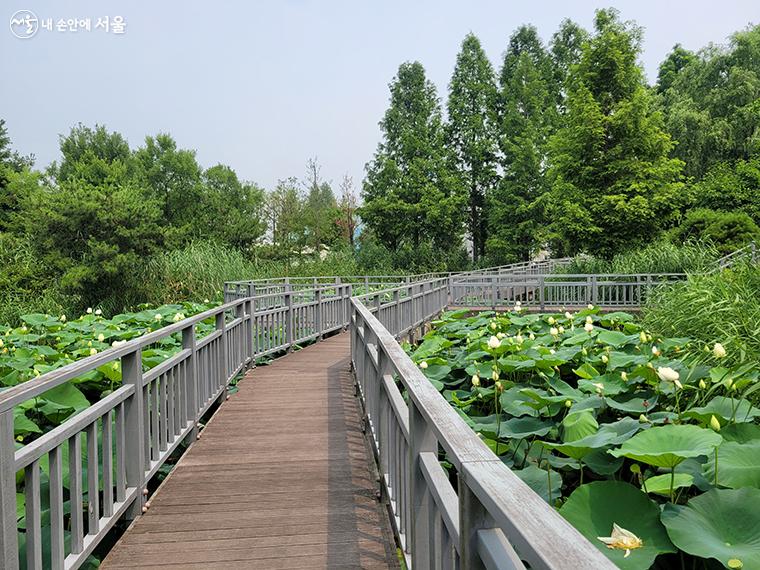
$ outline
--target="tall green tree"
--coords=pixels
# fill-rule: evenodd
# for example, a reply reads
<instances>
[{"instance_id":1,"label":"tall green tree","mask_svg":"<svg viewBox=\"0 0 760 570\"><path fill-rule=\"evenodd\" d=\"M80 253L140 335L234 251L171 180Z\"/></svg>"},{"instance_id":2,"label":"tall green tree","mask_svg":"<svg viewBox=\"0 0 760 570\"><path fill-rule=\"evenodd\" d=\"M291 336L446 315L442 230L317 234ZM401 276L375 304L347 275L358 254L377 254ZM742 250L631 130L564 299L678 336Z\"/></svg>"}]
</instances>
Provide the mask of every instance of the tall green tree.
<instances>
[{"instance_id":1,"label":"tall green tree","mask_svg":"<svg viewBox=\"0 0 760 570\"><path fill-rule=\"evenodd\" d=\"M667 129L678 142L673 154L685 161L687 175L700 179L714 164L725 161L747 160L760 151L760 24L732 35L728 47L708 46L695 56L676 46L661 67L658 87L662 93Z\"/></svg>"},{"instance_id":2,"label":"tall green tree","mask_svg":"<svg viewBox=\"0 0 760 570\"><path fill-rule=\"evenodd\" d=\"M544 236L541 199L548 189L546 175L547 153L547 140L557 121L557 99L555 75L551 59L544 47L535 28L531 26L523 26L513 34L506 52L500 75L500 133L499 140L503 176L488 202L489 239L486 246L491 260L496 263L511 262L528 259L542 245Z\"/></svg>"},{"instance_id":3,"label":"tall green tree","mask_svg":"<svg viewBox=\"0 0 760 570\"><path fill-rule=\"evenodd\" d=\"M321 168L315 157L307 162L307 174L303 184L306 190L306 200L305 204L306 226L310 246L316 251L322 246L333 246L340 236L340 229L336 222L339 214L337 202L330 183L321 178Z\"/></svg>"},{"instance_id":4,"label":"tall green tree","mask_svg":"<svg viewBox=\"0 0 760 570\"><path fill-rule=\"evenodd\" d=\"M648 241L670 225L682 199L681 160L670 158L673 142L663 128L662 116L657 112L637 59L640 52L641 30L633 24L621 22L615 9L597 10L593 37L584 43L580 62L572 68L568 86L567 109L562 126L550 141L551 172L553 181L549 210L555 248L564 253L583 251L608 256L619 250Z\"/></svg>"},{"instance_id":5,"label":"tall green tree","mask_svg":"<svg viewBox=\"0 0 760 570\"><path fill-rule=\"evenodd\" d=\"M450 84L447 108L449 121L446 126L447 144L454 153L459 174L468 193L468 232L472 240L474 262L484 255L487 231L484 213L485 200L497 180L496 164L497 146L497 118L496 114L497 92L493 69L477 37L471 33L465 37L460 50Z\"/></svg>"},{"instance_id":6,"label":"tall green tree","mask_svg":"<svg viewBox=\"0 0 760 570\"><path fill-rule=\"evenodd\" d=\"M576 23L569 19L564 19L561 23L559 29L553 34L549 48L554 74L554 83L553 90L557 98L557 108L559 113L565 112L566 85L570 70L580 59L584 42L588 40L588 32Z\"/></svg>"},{"instance_id":7,"label":"tall green tree","mask_svg":"<svg viewBox=\"0 0 760 570\"><path fill-rule=\"evenodd\" d=\"M367 166L367 174L363 187L364 206L359 210L362 219L380 241L391 250L428 247L436 251L444 251L460 245L463 230L465 202L458 177L453 169L452 158L444 143L444 133L439 102L434 85L426 78L423 66L417 62L402 64L390 86L391 96L390 106L380 124L383 137L373 159Z\"/></svg>"},{"instance_id":8,"label":"tall green tree","mask_svg":"<svg viewBox=\"0 0 760 570\"><path fill-rule=\"evenodd\" d=\"M93 129L80 123L71 129L68 135L61 135L59 144L62 157L60 163L55 162L49 167L49 172L58 184L74 180L87 184L96 186L108 182L113 182L113 176L118 173L123 179L130 178L134 173L134 162L129 145L122 135L116 132L109 132L105 126L96 124Z\"/></svg>"},{"instance_id":9,"label":"tall green tree","mask_svg":"<svg viewBox=\"0 0 760 570\"><path fill-rule=\"evenodd\" d=\"M4 119L0 119L0 231L7 229L13 216L18 212L20 203L27 194L37 186L39 176L29 171L33 165L34 156L23 156L13 149Z\"/></svg>"}]
</instances>

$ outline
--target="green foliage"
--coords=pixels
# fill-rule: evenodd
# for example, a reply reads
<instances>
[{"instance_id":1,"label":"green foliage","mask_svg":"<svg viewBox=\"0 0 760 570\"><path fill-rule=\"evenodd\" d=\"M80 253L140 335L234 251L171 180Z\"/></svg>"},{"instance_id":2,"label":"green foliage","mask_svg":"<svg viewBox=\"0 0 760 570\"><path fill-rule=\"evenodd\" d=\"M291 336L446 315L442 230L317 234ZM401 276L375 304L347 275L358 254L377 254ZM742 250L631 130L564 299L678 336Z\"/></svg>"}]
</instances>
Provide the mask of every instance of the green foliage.
<instances>
[{"instance_id":1,"label":"green foliage","mask_svg":"<svg viewBox=\"0 0 760 570\"><path fill-rule=\"evenodd\" d=\"M493 264L527 260L540 249L545 239L542 207L540 200L549 188L545 173L547 161L547 140L557 123L555 74L550 57L542 45L536 29L530 26L522 26L513 35L505 55L500 77L500 158L503 174L488 203L489 239L487 245L489 259Z\"/></svg>"},{"instance_id":2,"label":"green foliage","mask_svg":"<svg viewBox=\"0 0 760 570\"><path fill-rule=\"evenodd\" d=\"M396 77L390 85L391 103L380 125L384 137L368 167L363 189L364 205L359 212L367 226L384 246L391 250L405 249L415 251L427 243L433 250L446 251L459 246L463 229L465 201L459 179L451 169L452 155L444 144L444 134L440 108L434 85L426 79L424 69L419 62L401 64Z\"/></svg>"},{"instance_id":3,"label":"green foliage","mask_svg":"<svg viewBox=\"0 0 760 570\"><path fill-rule=\"evenodd\" d=\"M694 56L677 46L661 68L660 86L668 131L679 143L674 150L674 155L684 161L686 174L699 178L715 164L724 161L747 160L759 150L758 144L760 129L760 26L754 26L733 35L727 48L710 45Z\"/></svg>"},{"instance_id":4,"label":"green foliage","mask_svg":"<svg viewBox=\"0 0 760 570\"><path fill-rule=\"evenodd\" d=\"M749 526L746 532L717 532L725 546L694 548L699 543L712 544L718 525L695 524L689 510L709 501L715 509L726 486L737 487L748 505L759 481L750 466L760 444L758 397L760 370L757 359L739 365L718 353L695 358L704 344L683 337L669 338L655 334L624 313L602 313L594 307L572 314L470 313L466 311L446 312L410 355L430 381L504 463L550 503L593 544L622 569L671 568L682 560L686 568L699 564L701 558L713 557L727 564L725 543L736 544L736 558L752 560L748 547L758 535L748 507L737 510ZM735 507L735 501L727 496L718 513Z\"/></svg>"},{"instance_id":5,"label":"green foliage","mask_svg":"<svg viewBox=\"0 0 760 570\"><path fill-rule=\"evenodd\" d=\"M669 224L680 202L683 184L679 182L682 162L668 157L673 145L669 135L662 130L662 119L643 80L643 74L636 62L640 49L640 30L633 25L620 22L614 10L599 10L596 19L596 34L584 45L580 63L572 68L568 85L567 112L563 125L550 140L553 183L548 209L555 237L553 241L559 251L572 253L583 251L608 256L621 249L647 242Z\"/></svg>"},{"instance_id":6,"label":"green foliage","mask_svg":"<svg viewBox=\"0 0 760 570\"><path fill-rule=\"evenodd\" d=\"M489 194L497 179L496 166L497 140L497 93L493 69L476 36L471 33L464 38L449 87L448 109L448 123L446 127L447 143L455 155L457 171L468 194L468 229L473 245L473 260L476 261L485 254L486 224L484 217L485 197Z\"/></svg>"},{"instance_id":7,"label":"green foliage","mask_svg":"<svg viewBox=\"0 0 760 570\"><path fill-rule=\"evenodd\" d=\"M561 272L573 274L594 273L628 274L655 273L691 273L708 271L713 269L720 254L712 245L698 242L688 242L681 245L677 245L667 240L659 240L641 248L633 249L616 254L611 260L587 255L581 255L574 257L570 264L561 268Z\"/></svg>"},{"instance_id":8,"label":"green foliage","mask_svg":"<svg viewBox=\"0 0 760 570\"><path fill-rule=\"evenodd\" d=\"M760 361L760 335L757 330L760 319L760 275L756 267L747 265L707 275L693 275L685 282L657 290L648 300L643 319L647 326L663 335L675 334L688 336L698 341L689 350L692 356L709 358L709 351L715 342L720 342L727 351L726 361L730 363Z\"/></svg>"},{"instance_id":9,"label":"green foliage","mask_svg":"<svg viewBox=\"0 0 760 570\"><path fill-rule=\"evenodd\" d=\"M708 209L696 209L689 212L682 224L672 231L672 239L678 242L685 242L689 240L699 240L712 243L720 254L725 255L743 247L753 241L760 240L760 227L744 212L721 212Z\"/></svg>"},{"instance_id":10,"label":"green foliage","mask_svg":"<svg viewBox=\"0 0 760 570\"><path fill-rule=\"evenodd\" d=\"M717 162L691 190L695 207L735 213L744 213L751 217L755 223L760 224L760 201L758 197L760 190L760 154L747 160L738 160L734 162Z\"/></svg>"}]
</instances>

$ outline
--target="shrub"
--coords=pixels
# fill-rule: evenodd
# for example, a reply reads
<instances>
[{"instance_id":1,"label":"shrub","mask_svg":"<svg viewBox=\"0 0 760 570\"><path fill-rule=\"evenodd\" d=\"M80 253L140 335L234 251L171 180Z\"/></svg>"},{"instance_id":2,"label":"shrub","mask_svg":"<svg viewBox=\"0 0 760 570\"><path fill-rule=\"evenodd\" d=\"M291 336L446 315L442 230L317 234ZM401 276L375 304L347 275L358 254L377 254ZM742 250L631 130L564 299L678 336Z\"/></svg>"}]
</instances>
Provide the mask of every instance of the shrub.
<instances>
[{"instance_id":1,"label":"shrub","mask_svg":"<svg viewBox=\"0 0 760 570\"><path fill-rule=\"evenodd\" d=\"M568 273L618 273L622 274L639 273L689 273L706 271L713 267L719 255L718 251L712 246L696 242L677 245L664 240L660 240L644 248L627 251L616 255L610 260L584 255L575 257L571 263L563 270Z\"/></svg>"},{"instance_id":2,"label":"shrub","mask_svg":"<svg viewBox=\"0 0 760 570\"><path fill-rule=\"evenodd\" d=\"M672 240L679 242L696 239L711 242L721 254L727 254L740 248L752 241L760 239L760 228L747 213L739 212L721 212L705 209L696 209L688 213L684 222L672 231Z\"/></svg>"}]
</instances>

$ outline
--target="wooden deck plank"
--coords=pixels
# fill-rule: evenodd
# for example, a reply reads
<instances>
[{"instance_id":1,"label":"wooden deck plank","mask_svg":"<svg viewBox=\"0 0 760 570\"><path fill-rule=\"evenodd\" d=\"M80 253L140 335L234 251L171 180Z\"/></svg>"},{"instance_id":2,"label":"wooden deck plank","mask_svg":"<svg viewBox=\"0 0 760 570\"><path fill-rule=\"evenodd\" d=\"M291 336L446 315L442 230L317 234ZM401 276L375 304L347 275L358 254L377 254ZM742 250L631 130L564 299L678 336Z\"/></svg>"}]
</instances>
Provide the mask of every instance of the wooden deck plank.
<instances>
[{"instance_id":1,"label":"wooden deck plank","mask_svg":"<svg viewBox=\"0 0 760 570\"><path fill-rule=\"evenodd\" d=\"M150 510L131 525L100 566L105 569L134 568L300 568L399 568L390 526L384 506L374 499L377 486L371 464L372 458L361 428L361 420L348 365L348 335L343 333L249 372L234 396L222 406L152 499Z\"/></svg>"}]
</instances>

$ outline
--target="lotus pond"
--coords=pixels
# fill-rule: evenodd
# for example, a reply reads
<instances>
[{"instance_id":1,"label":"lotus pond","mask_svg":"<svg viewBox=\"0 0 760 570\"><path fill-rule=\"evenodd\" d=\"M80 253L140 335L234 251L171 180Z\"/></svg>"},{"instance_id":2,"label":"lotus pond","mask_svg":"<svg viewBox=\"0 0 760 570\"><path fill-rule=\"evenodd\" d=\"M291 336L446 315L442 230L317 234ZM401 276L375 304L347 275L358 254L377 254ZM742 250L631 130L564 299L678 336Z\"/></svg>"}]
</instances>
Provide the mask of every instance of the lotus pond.
<instances>
[{"instance_id":1,"label":"lotus pond","mask_svg":"<svg viewBox=\"0 0 760 570\"><path fill-rule=\"evenodd\" d=\"M602 313L594 306L575 313L522 315L519 306L509 313L446 312L416 347L407 347L412 359L458 413L515 473L623 570L654 568L760 568L760 446L758 362L731 367L722 366L727 353L719 342L699 348L701 358L685 357L687 347L693 355L694 343L686 338L659 338L643 328L630 313Z\"/></svg>"}]
</instances>

